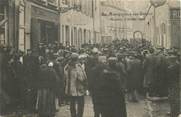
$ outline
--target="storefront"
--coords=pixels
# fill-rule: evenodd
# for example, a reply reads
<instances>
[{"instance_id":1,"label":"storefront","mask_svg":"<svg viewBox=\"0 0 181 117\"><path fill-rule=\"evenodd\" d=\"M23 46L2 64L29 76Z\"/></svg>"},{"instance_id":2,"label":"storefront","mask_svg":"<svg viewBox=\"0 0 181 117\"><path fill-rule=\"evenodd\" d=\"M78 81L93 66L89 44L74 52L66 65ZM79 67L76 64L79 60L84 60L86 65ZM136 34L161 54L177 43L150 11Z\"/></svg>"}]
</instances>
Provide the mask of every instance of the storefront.
<instances>
[{"instance_id":1,"label":"storefront","mask_svg":"<svg viewBox=\"0 0 181 117\"><path fill-rule=\"evenodd\" d=\"M43 6L41 6L31 2L26 3L28 4L26 9L30 12L28 14L26 11L26 15L31 14L31 17L29 16L26 17L26 30L27 28L26 35L26 49L30 49L28 48L34 49L36 50L38 46L39 43L50 44L48 43L53 43L57 41L58 43L59 39L59 19L59 13L57 10L53 10Z\"/></svg>"}]
</instances>

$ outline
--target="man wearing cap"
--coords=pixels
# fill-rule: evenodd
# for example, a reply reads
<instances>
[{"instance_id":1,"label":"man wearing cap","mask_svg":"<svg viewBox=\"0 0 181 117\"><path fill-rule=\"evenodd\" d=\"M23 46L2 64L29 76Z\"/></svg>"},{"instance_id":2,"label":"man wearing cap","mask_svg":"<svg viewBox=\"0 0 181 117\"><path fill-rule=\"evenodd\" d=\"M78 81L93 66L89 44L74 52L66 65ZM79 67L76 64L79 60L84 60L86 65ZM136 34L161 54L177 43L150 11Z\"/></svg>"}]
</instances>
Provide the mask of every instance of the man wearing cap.
<instances>
[{"instance_id":1,"label":"man wearing cap","mask_svg":"<svg viewBox=\"0 0 181 117\"><path fill-rule=\"evenodd\" d=\"M70 101L70 105L71 117L81 117L83 116L84 106L84 96L86 92L86 88L87 82L86 84L87 77L85 72L80 64L79 62L78 64L78 57L79 55L75 53L72 53L70 62L66 65L64 69L65 79L65 94L69 97ZM77 105L77 110L76 108Z\"/></svg>"}]
</instances>

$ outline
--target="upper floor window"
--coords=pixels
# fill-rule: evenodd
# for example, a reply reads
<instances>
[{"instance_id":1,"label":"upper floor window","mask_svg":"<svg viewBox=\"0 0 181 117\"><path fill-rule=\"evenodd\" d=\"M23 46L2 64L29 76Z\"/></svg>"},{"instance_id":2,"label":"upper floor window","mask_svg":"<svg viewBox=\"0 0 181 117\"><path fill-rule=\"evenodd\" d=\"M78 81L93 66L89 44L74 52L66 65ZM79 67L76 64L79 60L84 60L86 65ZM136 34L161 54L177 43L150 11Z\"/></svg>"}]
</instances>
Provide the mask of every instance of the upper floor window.
<instances>
[{"instance_id":1,"label":"upper floor window","mask_svg":"<svg viewBox=\"0 0 181 117\"><path fill-rule=\"evenodd\" d=\"M166 33L166 27L165 23L162 23L161 26L162 33Z\"/></svg>"},{"instance_id":2,"label":"upper floor window","mask_svg":"<svg viewBox=\"0 0 181 117\"><path fill-rule=\"evenodd\" d=\"M5 25L5 11L6 9L4 5L0 5L0 25L1 23L0 30L0 45L3 44L5 44L6 34L6 30L7 32Z\"/></svg>"},{"instance_id":3,"label":"upper floor window","mask_svg":"<svg viewBox=\"0 0 181 117\"><path fill-rule=\"evenodd\" d=\"M4 21L4 6L1 5L0 8L0 23L3 19Z\"/></svg>"}]
</instances>

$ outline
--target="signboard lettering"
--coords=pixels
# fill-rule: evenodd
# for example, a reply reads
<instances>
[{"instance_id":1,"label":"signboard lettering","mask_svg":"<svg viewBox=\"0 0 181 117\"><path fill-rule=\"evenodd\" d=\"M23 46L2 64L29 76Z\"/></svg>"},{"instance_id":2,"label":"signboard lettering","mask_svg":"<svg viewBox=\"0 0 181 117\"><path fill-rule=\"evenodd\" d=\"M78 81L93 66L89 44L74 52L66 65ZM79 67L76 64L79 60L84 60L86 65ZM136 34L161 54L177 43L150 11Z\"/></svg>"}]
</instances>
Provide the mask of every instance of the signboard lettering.
<instances>
[{"instance_id":1,"label":"signboard lettering","mask_svg":"<svg viewBox=\"0 0 181 117\"><path fill-rule=\"evenodd\" d=\"M173 19L180 19L180 9L171 9L170 12L170 18Z\"/></svg>"},{"instance_id":2,"label":"signboard lettering","mask_svg":"<svg viewBox=\"0 0 181 117\"><path fill-rule=\"evenodd\" d=\"M46 21L54 22L58 23L59 21L59 17L58 13L51 11L47 10L32 6L32 17L33 17L37 19L48 20Z\"/></svg>"}]
</instances>

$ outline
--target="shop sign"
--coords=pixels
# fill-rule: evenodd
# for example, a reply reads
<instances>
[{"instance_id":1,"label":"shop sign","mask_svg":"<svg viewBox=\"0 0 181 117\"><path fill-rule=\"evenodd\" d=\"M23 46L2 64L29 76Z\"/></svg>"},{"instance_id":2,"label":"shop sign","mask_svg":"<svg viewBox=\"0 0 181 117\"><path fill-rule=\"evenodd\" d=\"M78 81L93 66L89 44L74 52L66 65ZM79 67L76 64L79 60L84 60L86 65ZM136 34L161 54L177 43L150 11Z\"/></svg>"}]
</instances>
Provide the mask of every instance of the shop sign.
<instances>
[{"instance_id":1,"label":"shop sign","mask_svg":"<svg viewBox=\"0 0 181 117\"><path fill-rule=\"evenodd\" d=\"M180 19L180 9L171 9L170 12L170 18L173 19Z\"/></svg>"},{"instance_id":2,"label":"shop sign","mask_svg":"<svg viewBox=\"0 0 181 117\"><path fill-rule=\"evenodd\" d=\"M40 8L33 6L32 7L32 11L31 14L32 12L32 17L38 19L44 20L52 22L54 22L58 23L59 21L59 17L58 12L57 14L55 10L55 12L47 9L48 10Z\"/></svg>"}]
</instances>

